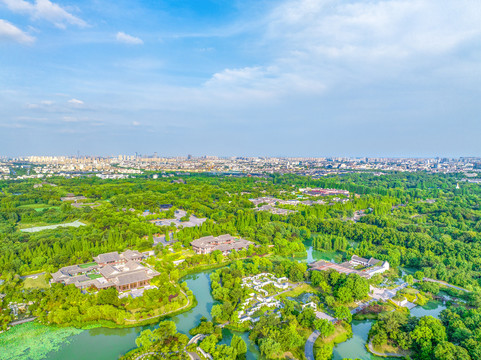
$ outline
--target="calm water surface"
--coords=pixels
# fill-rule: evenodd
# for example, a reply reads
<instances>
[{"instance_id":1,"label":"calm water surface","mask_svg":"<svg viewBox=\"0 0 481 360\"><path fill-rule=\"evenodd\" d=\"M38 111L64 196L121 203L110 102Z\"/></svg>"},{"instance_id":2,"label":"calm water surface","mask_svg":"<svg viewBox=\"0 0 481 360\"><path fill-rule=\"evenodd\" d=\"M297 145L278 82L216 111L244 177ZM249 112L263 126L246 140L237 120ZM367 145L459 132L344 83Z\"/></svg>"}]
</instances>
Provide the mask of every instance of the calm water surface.
<instances>
[{"instance_id":1,"label":"calm water surface","mask_svg":"<svg viewBox=\"0 0 481 360\"><path fill-rule=\"evenodd\" d=\"M345 342L339 344L334 348L333 355L333 360L341 360L345 358L368 360L383 360L395 359L393 358L379 357L375 356L368 352L365 346L367 342L368 334L373 322L370 319L365 321L353 321L352 324L353 335L350 339Z\"/></svg>"},{"instance_id":2,"label":"calm water surface","mask_svg":"<svg viewBox=\"0 0 481 360\"><path fill-rule=\"evenodd\" d=\"M136 347L135 340L142 330L155 328L155 325L141 327L118 329L99 328L84 331L70 338L70 342L58 351L50 353L47 359L54 360L70 359L75 360L110 360L115 359ZM189 311L169 319L175 322L179 332L189 335L188 331L197 325L203 316L211 320L210 312L215 303L210 292L210 281L209 277L210 271L187 276L183 279L196 297L198 305ZM372 325L372 321L352 321L353 337L345 342L337 345L334 349L333 360L340 360L344 358L358 358L364 360L374 360L387 359L374 356L367 351L365 345L367 341L368 333ZM223 328L223 338L219 344L229 344L234 333L242 337L247 344L248 348L247 360L261 359L257 346L249 340L248 333L238 333ZM411 315L419 317L429 315L438 318L441 311L446 308L441 302L431 301L424 307L419 306L411 310ZM308 263L322 259L332 261L339 261L340 253L313 250L312 246L306 246L308 256L299 260Z\"/></svg>"},{"instance_id":3,"label":"calm water surface","mask_svg":"<svg viewBox=\"0 0 481 360\"><path fill-rule=\"evenodd\" d=\"M136 347L135 340L142 330L155 328L155 324L149 326L120 329L99 328L85 331L72 337L69 343L58 351L50 354L47 358L53 360L63 360L67 359L76 360L110 360L115 359ZM198 325L201 317L204 316L211 320L210 312L215 302L210 293L210 281L209 277L210 271L187 276L183 279L187 284L190 290L192 290L197 300L198 304L195 308L187 312L176 316L170 319L175 322L179 332L189 335L188 331L192 328ZM259 354L255 345L248 340L248 333L237 333L247 342L249 353L247 357L248 360L257 359ZM228 330L224 329L223 333L224 337L221 343L229 344L233 334Z\"/></svg>"},{"instance_id":4,"label":"calm water surface","mask_svg":"<svg viewBox=\"0 0 481 360\"><path fill-rule=\"evenodd\" d=\"M368 320L363 321L353 321L352 323L353 337L347 341L337 345L334 349L333 354L333 360L341 360L344 358L351 358L353 359L358 358L364 360L396 359L394 358L378 357L368 352L365 345L367 344L368 334L373 322L374 321ZM446 307L441 301L430 301L424 307L418 306L411 310L411 315L417 317L428 316L432 316L439 319L439 315Z\"/></svg>"},{"instance_id":5,"label":"calm water surface","mask_svg":"<svg viewBox=\"0 0 481 360\"><path fill-rule=\"evenodd\" d=\"M446 309L446 306L440 301L429 301L426 305L422 306L418 306L410 310L411 315L414 316L419 317L428 316L432 316L439 319L439 316L442 311Z\"/></svg>"}]
</instances>

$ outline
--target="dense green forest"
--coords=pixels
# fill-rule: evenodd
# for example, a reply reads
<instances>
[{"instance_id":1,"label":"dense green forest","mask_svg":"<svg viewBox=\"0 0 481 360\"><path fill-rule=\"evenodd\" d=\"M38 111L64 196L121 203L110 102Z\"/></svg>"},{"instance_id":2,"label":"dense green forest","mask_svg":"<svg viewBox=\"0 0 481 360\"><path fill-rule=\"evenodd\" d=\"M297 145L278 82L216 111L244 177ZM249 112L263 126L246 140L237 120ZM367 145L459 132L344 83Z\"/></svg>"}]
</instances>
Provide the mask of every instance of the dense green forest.
<instances>
[{"instance_id":1,"label":"dense green forest","mask_svg":"<svg viewBox=\"0 0 481 360\"><path fill-rule=\"evenodd\" d=\"M46 323L80 325L99 320L123 326L126 318L134 317L138 320L157 313L162 308L176 309L166 299L170 295L180 294L181 286L176 282L184 275L201 268L227 266L211 274L213 297L220 302L213 309L212 336L216 325L236 320L236 305L247 295L239 286L240 277L264 271L287 277L294 282L307 281L319 291L318 304L332 310L348 324L351 319L345 312L345 305L365 297L370 289L366 280L352 275L347 276L332 272L308 272L306 266L290 259L306 255L306 243L321 251L336 251L345 261L354 254L388 261L395 272L400 267L412 269L420 280L424 277L445 281L472 291L466 296L467 308L446 311L440 321L388 315L381 316L371 332L373 342L394 341L402 348L414 349L421 359L437 354L454 352L476 358L478 353L477 325L472 323L477 317L477 309L481 304L481 186L462 181L463 174L438 175L419 172L376 175L369 173L353 173L316 179L295 175L267 175L263 177L240 177L204 174L182 176L186 183L174 183L171 178L154 180L144 176L121 180L103 180L93 177L66 178L52 177L47 185L34 187L39 181L0 181L0 293L4 294L0 321L4 327L12 318L6 303L32 303L28 310ZM121 301L112 290L103 290L92 296L71 286L27 287L20 276L46 271L46 278L63 266L91 262L93 256L110 251L122 251L129 248L142 251L154 249L156 256L148 261L161 274L155 281L159 289L150 290L141 298ZM252 327L251 338L268 358L295 349L301 351L303 344L294 333L317 329L329 332L328 326L315 321L309 309L302 311L293 304L285 306L280 317L266 316ZM283 206L296 211L287 216L258 210L249 199L267 196L285 200L319 200L298 190L308 186L349 190L351 195L342 202L333 196L324 198L325 204ZM224 256L219 251L208 255L196 255L191 249L190 242L203 236L228 234L251 240L256 246ZM188 215L208 218L202 225L193 227L156 226L154 220L171 218L177 209L187 210ZM235 358L243 352L223 347L217 350L218 337L210 337L203 346L207 349ZM75 220L86 225L33 232L21 231L33 227L68 223ZM174 242L173 251L159 245L154 248L153 237L161 234ZM417 335L419 327L439 334L428 342ZM61 201L68 193L87 197L76 203ZM431 284L420 284L424 292L435 293ZM402 336L386 327L394 321ZM179 296L177 306L183 306L188 299Z\"/></svg>"}]
</instances>

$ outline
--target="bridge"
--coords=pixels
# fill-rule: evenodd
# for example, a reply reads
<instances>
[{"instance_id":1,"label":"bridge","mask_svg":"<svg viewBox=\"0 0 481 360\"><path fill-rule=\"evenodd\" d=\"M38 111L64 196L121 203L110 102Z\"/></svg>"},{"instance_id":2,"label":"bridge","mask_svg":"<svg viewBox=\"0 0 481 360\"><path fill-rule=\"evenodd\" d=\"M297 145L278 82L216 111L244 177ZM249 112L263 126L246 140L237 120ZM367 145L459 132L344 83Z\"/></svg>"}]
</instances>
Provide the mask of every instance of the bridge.
<instances>
[{"instance_id":1,"label":"bridge","mask_svg":"<svg viewBox=\"0 0 481 360\"><path fill-rule=\"evenodd\" d=\"M196 335L191 339L190 340L188 343L188 345L190 345L194 343L198 343L197 342L202 340L206 337L208 336L204 334L198 334Z\"/></svg>"}]
</instances>

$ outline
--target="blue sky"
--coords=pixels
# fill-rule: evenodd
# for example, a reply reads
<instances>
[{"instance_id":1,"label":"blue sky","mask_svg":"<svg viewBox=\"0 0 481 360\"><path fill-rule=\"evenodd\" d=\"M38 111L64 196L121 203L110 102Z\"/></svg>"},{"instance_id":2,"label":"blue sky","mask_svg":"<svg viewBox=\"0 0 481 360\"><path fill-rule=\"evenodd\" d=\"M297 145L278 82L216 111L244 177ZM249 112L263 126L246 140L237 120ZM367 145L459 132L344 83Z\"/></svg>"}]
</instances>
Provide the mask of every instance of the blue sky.
<instances>
[{"instance_id":1,"label":"blue sky","mask_svg":"<svg viewBox=\"0 0 481 360\"><path fill-rule=\"evenodd\" d=\"M477 0L224 0L158 0L154 1L116 0L0 0L0 155L61 154L127 154L132 153L174 155L365 156L481 156L481 2Z\"/></svg>"}]
</instances>

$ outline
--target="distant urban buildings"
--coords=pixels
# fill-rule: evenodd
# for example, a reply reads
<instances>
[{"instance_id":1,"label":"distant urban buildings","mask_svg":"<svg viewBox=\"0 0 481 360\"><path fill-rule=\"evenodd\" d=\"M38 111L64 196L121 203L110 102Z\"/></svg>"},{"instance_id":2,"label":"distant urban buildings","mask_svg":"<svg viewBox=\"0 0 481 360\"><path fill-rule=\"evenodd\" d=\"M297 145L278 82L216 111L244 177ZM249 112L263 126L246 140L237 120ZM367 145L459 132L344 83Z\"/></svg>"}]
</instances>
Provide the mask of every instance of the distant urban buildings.
<instances>
[{"instance_id":1,"label":"distant urban buildings","mask_svg":"<svg viewBox=\"0 0 481 360\"><path fill-rule=\"evenodd\" d=\"M11 158L0 158L0 179L41 179L55 175L67 177L86 176L96 176L102 179L122 179L148 172L155 172L151 175L153 179L175 176L182 176L198 172L207 172L229 176L255 176L262 177L269 174L296 174L310 176L315 179L329 175L339 175L357 171L368 172L378 176L383 175L385 171L398 171L405 172L424 171L434 173L462 173L471 178L478 176L477 170L481 168L481 158L468 157L456 158L374 158L360 157L356 158L338 157L288 157L284 158L272 157L220 157L212 156L196 157L192 156L184 157L160 157L156 155L149 156L137 155L122 155L110 157L86 156L35 156ZM323 190L319 192L312 188L312 196L331 195ZM185 179L173 179L174 183L182 184Z\"/></svg>"}]
</instances>

